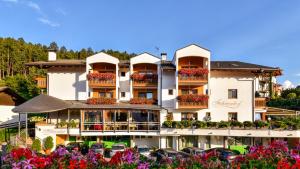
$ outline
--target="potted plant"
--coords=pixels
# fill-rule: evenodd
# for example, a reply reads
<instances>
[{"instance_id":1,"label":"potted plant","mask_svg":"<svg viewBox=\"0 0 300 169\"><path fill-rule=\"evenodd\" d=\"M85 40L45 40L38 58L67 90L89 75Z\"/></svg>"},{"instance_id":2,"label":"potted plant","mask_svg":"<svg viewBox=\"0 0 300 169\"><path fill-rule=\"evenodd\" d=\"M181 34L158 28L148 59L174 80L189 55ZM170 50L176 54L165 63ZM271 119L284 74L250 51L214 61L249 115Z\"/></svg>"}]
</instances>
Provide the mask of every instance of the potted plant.
<instances>
[{"instance_id":1,"label":"potted plant","mask_svg":"<svg viewBox=\"0 0 300 169\"><path fill-rule=\"evenodd\" d=\"M61 122L59 124L61 128L65 127L67 124L68 123L64 120L61 120Z\"/></svg>"},{"instance_id":2,"label":"potted plant","mask_svg":"<svg viewBox=\"0 0 300 169\"><path fill-rule=\"evenodd\" d=\"M76 120L71 120L68 125L69 125L70 128L76 128L78 123L76 122L74 121Z\"/></svg>"},{"instance_id":3,"label":"potted plant","mask_svg":"<svg viewBox=\"0 0 300 169\"><path fill-rule=\"evenodd\" d=\"M243 125L244 124L238 121L233 120L235 121L230 121L230 125L232 129L234 129L241 128Z\"/></svg>"},{"instance_id":4,"label":"potted plant","mask_svg":"<svg viewBox=\"0 0 300 169\"><path fill-rule=\"evenodd\" d=\"M41 150L41 141L39 139L35 139L32 144L32 150L36 152L40 152Z\"/></svg>"},{"instance_id":5,"label":"potted plant","mask_svg":"<svg viewBox=\"0 0 300 169\"><path fill-rule=\"evenodd\" d=\"M168 121L164 121L162 125L164 126L162 127L171 128L172 128L172 121L166 120Z\"/></svg>"},{"instance_id":6,"label":"potted plant","mask_svg":"<svg viewBox=\"0 0 300 169\"><path fill-rule=\"evenodd\" d=\"M256 120L254 123L255 127L261 129L268 127L268 123L260 120Z\"/></svg>"},{"instance_id":7,"label":"potted plant","mask_svg":"<svg viewBox=\"0 0 300 169\"><path fill-rule=\"evenodd\" d=\"M251 121L245 121L244 120L243 125L245 129L249 129L252 128L253 124Z\"/></svg>"},{"instance_id":8,"label":"potted plant","mask_svg":"<svg viewBox=\"0 0 300 169\"><path fill-rule=\"evenodd\" d=\"M209 121L208 123L207 121L207 127L210 128L216 128L217 126L217 122L213 122Z\"/></svg>"},{"instance_id":9,"label":"potted plant","mask_svg":"<svg viewBox=\"0 0 300 169\"><path fill-rule=\"evenodd\" d=\"M206 128L207 126L206 122L202 121L197 121L193 124L197 127L195 128Z\"/></svg>"},{"instance_id":10,"label":"potted plant","mask_svg":"<svg viewBox=\"0 0 300 169\"><path fill-rule=\"evenodd\" d=\"M220 121L218 124L218 128L228 128L230 124L229 122L225 121Z\"/></svg>"},{"instance_id":11,"label":"potted plant","mask_svg":"<svg viewBox=\"0 0 300 169\"><path fill-rule=\"evenodd\" d=\"M49 136L45 138L44 145L44 150L46 154L50 154L51 150L54 146L53 139L51 136Z\"/></svg>"}]
</instances>

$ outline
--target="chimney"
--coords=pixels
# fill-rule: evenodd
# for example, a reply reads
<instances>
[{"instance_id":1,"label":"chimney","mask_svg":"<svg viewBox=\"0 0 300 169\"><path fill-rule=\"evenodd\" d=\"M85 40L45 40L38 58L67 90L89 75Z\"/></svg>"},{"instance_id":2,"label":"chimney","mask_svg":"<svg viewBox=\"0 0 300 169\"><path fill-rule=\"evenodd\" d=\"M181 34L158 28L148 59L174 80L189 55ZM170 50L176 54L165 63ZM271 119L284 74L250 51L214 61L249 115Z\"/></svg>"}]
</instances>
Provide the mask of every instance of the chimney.
<instances>
[{"instance_id":1,"label":"chimney","mask_svg":"<svg viewBox=\"0 0 300 169\"><path fill-rule=\"evenodd\" d=\"M161 59L162 61L166 61L167 59L167 53L161 53Z\"/></svg>"},{"instance_id":2,"label":"chimney","mask_svg":"<svg viewBox=\"0 0 300 169\"><path fill-rule=\"evenodd\" d=\"M48 61L55 61L57 58L56 53L56 49L48 49Z\"/></svg>"}]
</instances>

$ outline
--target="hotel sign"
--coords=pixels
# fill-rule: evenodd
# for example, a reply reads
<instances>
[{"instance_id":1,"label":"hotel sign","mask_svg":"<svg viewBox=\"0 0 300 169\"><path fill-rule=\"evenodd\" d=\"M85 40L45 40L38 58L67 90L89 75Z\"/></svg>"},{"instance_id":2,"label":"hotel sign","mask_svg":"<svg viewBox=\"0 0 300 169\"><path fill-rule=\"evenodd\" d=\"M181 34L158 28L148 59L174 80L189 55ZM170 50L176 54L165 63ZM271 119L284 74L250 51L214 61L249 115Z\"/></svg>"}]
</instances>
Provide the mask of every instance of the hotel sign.
<instances>
[{"instance_id":1,"label":"hotel sign","mask_svg":"<svg viewBox=\"0 0 300 169\"><path fill-rule=\"evenodd\" d=\"M222 99L218 99L220 100L213 101L213 104L217 106L219 106L231 108L236 108L240 107L240 106L242 102L238 100L232 100Z\"/></svg>"}]
</instances>

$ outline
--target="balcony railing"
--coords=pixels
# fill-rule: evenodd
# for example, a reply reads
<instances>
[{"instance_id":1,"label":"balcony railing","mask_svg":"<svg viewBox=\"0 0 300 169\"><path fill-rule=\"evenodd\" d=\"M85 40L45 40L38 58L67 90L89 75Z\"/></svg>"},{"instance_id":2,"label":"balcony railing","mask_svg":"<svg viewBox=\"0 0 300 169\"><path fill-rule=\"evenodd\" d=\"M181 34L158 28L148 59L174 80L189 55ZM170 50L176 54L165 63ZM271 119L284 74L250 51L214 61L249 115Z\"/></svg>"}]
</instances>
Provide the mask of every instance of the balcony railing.
<instances>
[{"instance_id":1,"label":"balcony railing","mask_svg":"<svg viewBox=\"0 0 300 169\"><path fill-rule=\"evenodd\" d=\"M91 98L87 99L87 104L97 105L102 104L114 104L116 103L116 99L114 98L109 98L101 97L99 98Z\"/></svg>"},{"instance_id":2,"label":"balcony railing","mask_svg":"<svg viewBox=\"0 0 300 169\"><path fill-rule=\"evenodd\" d=\"M140 98L133 98L131 99L130 99L129 103L132 104L145 104L149 105L153 104L157 104L157 100L155 99Z\"/></svg>"},{"instance_id":3,"label":"balcony railing","mask_svg":"<svg viewBox=\"0 0 300 169\"><path fill-rule=\"evenodd\" d=\"M139 73L135 73L131 75L131 79L133 80L133 86L136 87L157 87L158 79L158 75L156 74L147 74Z\"/></svg>"},{"instance_id":4,"label":"balcony railing","mask_svg":"<svg viewBox=\"0 0 300 169\"><path fill-rule=\"evenodd\" d=\"M208 108L208 101L209 97L206 95L196 95L190 94L192 95L182 95L178 96L177 101L178 99L179 108L202 108L200 109Z\"/></svg>"},{"instance_id":5,"label":"balcony railing","mask_svg":"<svg viewBox=\"0 0 300 169\"><path fill-rule=\"evenodd\" d=\"M266 108L266 98L255 98L255 108Z\"/></svg>"},{"instance_id":6,"label":"balcony railing","mask_svg":"<svg viewBox=\"0 0 300 169\"><path fill-rule=\"evenodd\" d=\"M83 131L93 131L97 132L116 131L125 131L129 132L142 131L159 131L160 126L160 122L84 122L83 125Z\"/></svg>"},{"instance_id":7,"label":"balcony railing","mask_svg":"<svg viewBox=\"0 0 300 169\"><path fill-rule=\"evenodd\" d=\"M35 79L37 83L37 87L41 89L43 89L47 88L47 82L46 77L39 77L35 78Z\"/></svg>"},{"instance_id":8,"label":"balcony railing","mask_svg":"<svg viewBox=\"0 0 300 169\"><path fill-rule=\"evenodd\" d=\"M89 87L93 88L98 87L115 87L116 85L115 74L113 73L99 73L95 72L97 73L92 73L88 74L87 78L89 82Z\"/></svg>"},{"instance_id":9,"label":"balcony railing","mask_svg":"<svg viewBox=\"0 0 300 169\"><path fill-rule=\"evenodd\" d=\"M178 71L179 84L180 83L207 83L208 79L208 73L209 73L208 69L204 68L183 68Z\"/></svg>"}]
</instances>

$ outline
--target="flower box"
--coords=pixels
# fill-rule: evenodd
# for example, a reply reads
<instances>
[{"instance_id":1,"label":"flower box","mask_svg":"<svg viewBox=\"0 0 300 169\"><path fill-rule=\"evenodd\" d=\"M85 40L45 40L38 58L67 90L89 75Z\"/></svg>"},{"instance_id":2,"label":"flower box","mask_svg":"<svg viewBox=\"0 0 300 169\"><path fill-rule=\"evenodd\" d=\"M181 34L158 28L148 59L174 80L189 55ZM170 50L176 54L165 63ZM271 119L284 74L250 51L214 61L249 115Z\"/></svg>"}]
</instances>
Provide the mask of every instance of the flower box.
<instances>
[{"instance_id":1,"label":"flower box","mask_svg":"<svg viewBox=\"0 0 300 169\"><path fill-rule=\"evenodd\" d=\"M91 104L95 105L100 104L114 104L116 103L116 99L112 98L90 98L87 100L87 104Z\"/></svg>"},{"instance_id":2,"label":"flower box","mask_svg":"<svg viewBox=\"0 0 300 169\"><path fill-rule=\"evenodd\" d=\"M140 98L134 98L130 99L130 104L155 104L156 102L156 100L154 99Z\"/></svg>"}]
</instances>

